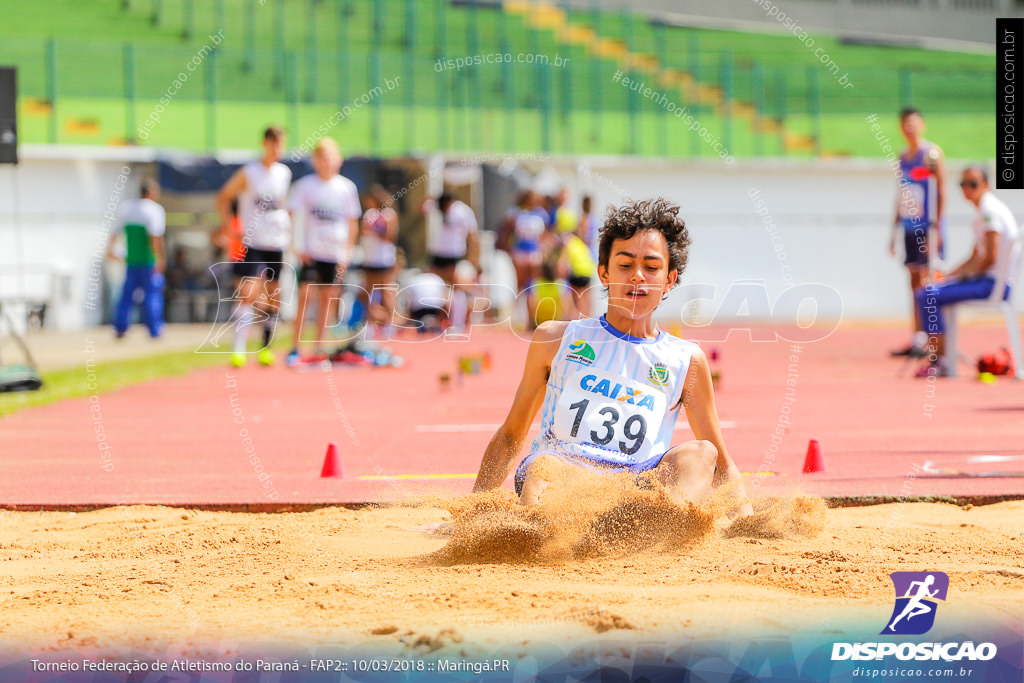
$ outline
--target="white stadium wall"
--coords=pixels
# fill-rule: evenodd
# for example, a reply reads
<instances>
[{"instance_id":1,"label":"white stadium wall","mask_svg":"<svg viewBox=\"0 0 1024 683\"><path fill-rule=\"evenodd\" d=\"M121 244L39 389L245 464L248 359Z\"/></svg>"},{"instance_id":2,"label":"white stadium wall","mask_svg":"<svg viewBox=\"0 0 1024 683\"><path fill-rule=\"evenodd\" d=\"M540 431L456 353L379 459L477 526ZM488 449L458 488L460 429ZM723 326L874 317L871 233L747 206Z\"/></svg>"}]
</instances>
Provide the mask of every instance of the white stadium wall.
<instances>
[{"instance_id":1,"label":"white stadium wall","mask_svg":"<svg viewBox=\"0 0 1024 683\"><path fill-rule=\"evenodd\" d=\"M119 200L138 196L141 171L153 157L153 151L140 148L104 148L24 145L20 150L21 164L0 166L0 302L24 297L48 300L47 325L62 329L76 329L96 324L101 318L102 283L97 266L103 267L102 256L110 221L103 219L109 203L114 210Z\"/></svg>"},{"instance_id":2,"label":"white stadium wall","mask_svg":"<svg viewBox=\"0 0 1024 683\"><path fill-rule=\"evenodd\" d=\"M571 201L577 204L582 194L592 194L598 215L622 198L664 196L680 204L692 237L690 259L682 283L714 285L714 301L702 301L697 317L706 322L724 301L730 285L743 281L764 281L771 302L791 285L822 284L834 289L841 299L841 307L825 296L822 317L832 319L904 319L912 313L908 281L902 262L902 237L898 241L896 258L889 255L888 244L895 207L896 179L888 165L877 160L737 161L730 166L713 162L669 162L601 157L552 162L550 168L570 181ZM949 162L947 257L954 265L969 254L973 240L971 225L974 208L964 200L957 184L964 162ZM1024 219L1024 192L996 191L1020 220ZM677 317L685 301L674 295L665 310L668 317ZM1024 308L1024 297L1017 297L1017 308Z\"/></svg>"},{"instance_id":3,"label":"white stadium wall","mask_svg":"<svg viewBox=\"0 0 1024 683\"><path fill-rule=\"evenodd\" d=\"M693 238L690 261L682 282L703 298L695 311L688 308L682 319L710 320L721 306L757 318L764 313L750 297L750 309L735 310L726 297L742 281L763 281L770 302L791 286L815 284L836 290L838 297L822 297L821 317L829 319L906 319L911 310L905 271L899 259L889 256L887 247L895 199L895 180L888 166L876 160L768 161L737 161L731 166L709 162L669 162L621 158L557 158L545 163L546 175L557 174L569 188L574 205L585 192L594 195L597 212L625 197L665 196L679 203ZM98 324L100 316L95 265L106 243L104 214L110 201L137 196L138 181L147 171L154 152L139 148L24 147L16 180L14 168L0 165L0 301L19 296L19 292L50 298L47 323L57 328L72 329ZM970 249L972 207L964 201L956 184L958 163L950 163L948 251L958 262ZM1024 193L998 192L1018 217L1024 219ZM682 290L671 297L665 317L680 317L685 298ZM25 265L24 278L18 276L19 257ZM21 245L19 250L15 216L20 222ZM132 169L125 181L119 179L124 168Z\"/></svg>"}]
</instances>

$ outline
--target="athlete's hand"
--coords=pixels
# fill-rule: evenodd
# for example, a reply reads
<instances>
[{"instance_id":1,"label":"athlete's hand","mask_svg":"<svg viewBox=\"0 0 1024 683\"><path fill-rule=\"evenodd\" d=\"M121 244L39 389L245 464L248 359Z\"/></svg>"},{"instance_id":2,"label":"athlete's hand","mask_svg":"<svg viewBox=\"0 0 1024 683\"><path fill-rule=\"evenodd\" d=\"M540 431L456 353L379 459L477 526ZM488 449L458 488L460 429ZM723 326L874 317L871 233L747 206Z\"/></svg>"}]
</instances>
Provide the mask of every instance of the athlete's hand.
<instances>
[{"instance_id":1,"label":"athlete's hand","mask_svg":"<svg viewBox=\"0 0 1024 683\"><path fill-rule=\"evenodd\" d=\"M728 484L728 495L732 502L739 503L728 511L729 519L735 519L748 516L753 514L753 509L742 481L742 476L735 464L731 464L726 468L719 468L714 477L712 484L713 489Z\"/></svg>"},{"instance_id":2,"label":"athlete's hand","mask_svg":"<svg viewBox=\"0 0 1024 683\"><path fill-rule=\"evenodd\" d=\"M936 237L935 241L936 247L938 252L941 252L943 248L943 238L939 223L935 222L932 222L929 227L929 230L934 230Z\"/></svg>"},{"instance_id":3,"label":"athlete's hand","mask_svg":"<svg viewBox=\"0 0 1024 683\"><path fill-rule=\"evenodd\" d=\"M895 257L896 255L896 244L895 239L891 239L889 245L889 251L890 255Z\"/></svg>"},{"instance_id":4,"label":"athlete's hand","mask_svg":"<svg viewBox=\"0 0 1024 683\"><path fill-rule=\"evenodd\" d=\"M308 254L300 252L298 255L300 261L302 265L311 265L313 262L313 260Z\"/></svg>"}]
</instances>

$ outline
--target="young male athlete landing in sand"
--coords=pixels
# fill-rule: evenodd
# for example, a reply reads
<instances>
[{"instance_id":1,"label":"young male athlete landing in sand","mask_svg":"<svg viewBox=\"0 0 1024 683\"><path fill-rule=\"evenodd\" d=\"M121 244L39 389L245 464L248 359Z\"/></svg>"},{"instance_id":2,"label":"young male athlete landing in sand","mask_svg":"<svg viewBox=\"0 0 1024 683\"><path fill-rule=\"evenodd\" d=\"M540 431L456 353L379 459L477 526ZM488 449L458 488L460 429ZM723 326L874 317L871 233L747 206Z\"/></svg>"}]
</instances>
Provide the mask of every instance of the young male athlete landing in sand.
<instances>
[{"instance_id":1,"label":"young male athlete landing in sand","mask_svg":"<svg viewBox=\"0 0 1024 683\"><path fill-rule=\"evenodd\" d=\"M611 212L600 231L598 276L608 291L609 311L602 318L544 322L533 334L522 379L507 418L487 447L474 487L475 493L499 487L512 470L537 411L544 406L539 434L515 473L515 485L521 504L540 503L545 488L559 483L541 478L537 465L543 459L561 469L560 476L571 476L573 466L616 472L649 472L680 502L700 503L714 487L734 480L738 498L744 498L739 471L726 451L715 406L708 360L697 345L659 331L652 319L654 311L685 268L690 238L677 206L661 198L627 203ZM682 406L697 440L671 446L675 422ZM739 512L749 514L749 504Z\"/></svg>"}]
</instances>

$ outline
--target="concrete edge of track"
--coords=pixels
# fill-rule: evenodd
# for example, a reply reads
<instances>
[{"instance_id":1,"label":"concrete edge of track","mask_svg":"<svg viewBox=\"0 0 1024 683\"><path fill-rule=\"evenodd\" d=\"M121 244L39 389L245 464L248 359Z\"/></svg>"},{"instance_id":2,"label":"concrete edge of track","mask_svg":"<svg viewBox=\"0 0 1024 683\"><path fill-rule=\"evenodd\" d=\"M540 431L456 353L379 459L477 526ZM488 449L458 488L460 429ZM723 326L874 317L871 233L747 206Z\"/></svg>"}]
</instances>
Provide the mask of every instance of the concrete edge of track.
<instances>
[{"instance_id":1,"label":"concrete edge of track","mask_svg":"<svg viewBox=\"0 0 1024 683\"><path fill-rule=\"evenodd\" d=\"M306 512L329 507L339 507L355 510L374 507L410 507L403 503L369 502L339 503L328 502L316 503L176 503L172 504L137 502L130 503L56 504L0 504L0 510L19 512L87 512L127 505L218 512L274 513L295 512ZM968 506L981 506L1011 501L1024 500L1024 494L1008 494L1004 495L928 496L866 496L824 497L828 508L859 507L899 503L941 503L961 507Z\"/></svg>"}]
</instances>

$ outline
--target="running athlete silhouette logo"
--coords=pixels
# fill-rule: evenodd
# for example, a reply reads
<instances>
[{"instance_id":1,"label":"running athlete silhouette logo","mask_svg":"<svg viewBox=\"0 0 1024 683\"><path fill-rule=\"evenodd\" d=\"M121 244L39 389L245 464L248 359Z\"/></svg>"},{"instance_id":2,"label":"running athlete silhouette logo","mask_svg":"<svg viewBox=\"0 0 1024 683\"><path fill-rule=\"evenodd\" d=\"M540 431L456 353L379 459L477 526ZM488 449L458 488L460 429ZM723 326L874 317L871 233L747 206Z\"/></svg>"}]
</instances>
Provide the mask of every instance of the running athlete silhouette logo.
<instances>
[{"instance_id":1,"label":"running athlete silhouette logo","mask_svg":"<svg viewBox=\"0 0 1024 683\"><path fill-rule=\"evenodd\" d=\"M881 633L883 635L918 635L926 633L933 626L939 600L945 601L948 592L949 578L944 572L893 572L890 576L896 592L895 606L888 623Z\"/></svg>"}]
</instances>

